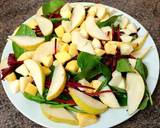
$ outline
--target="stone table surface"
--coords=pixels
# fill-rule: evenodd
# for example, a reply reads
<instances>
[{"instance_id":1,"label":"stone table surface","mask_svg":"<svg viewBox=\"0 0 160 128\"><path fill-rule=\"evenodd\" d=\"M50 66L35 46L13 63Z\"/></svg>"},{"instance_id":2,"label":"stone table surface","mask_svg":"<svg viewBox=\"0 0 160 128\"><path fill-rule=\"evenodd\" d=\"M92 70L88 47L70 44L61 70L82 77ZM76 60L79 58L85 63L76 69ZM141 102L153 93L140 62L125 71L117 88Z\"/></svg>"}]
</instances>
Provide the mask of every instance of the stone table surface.
<instances>
[{"instance_id":1,"label":"stone table surface","mask_svg":"<svg viewBox=\"0 0 160 128\"><path fill-rule=\"evenodd\" d=\"M100 2L119 9L129 14L138 20L149 32L152 36L154 40L155 41L159 52L160 52L160 0L101 0ZM11 34L18 25L28 18L33 15L40 6L43 1L44 0L0 0L0 53L1 55L6 42L7 36ZM0 128L43 128L37 124L36 124L25 117L13 106L7 97L2 87L2 85L0 85ZM160 79L159 81L156 90L153 95L154 102L154 106L146 110L140 112L127 121L115 127L118 128L160 128ZM94 2L98 0L96 0L91 0L88 2Z\"/></svg>"}]
</instances>

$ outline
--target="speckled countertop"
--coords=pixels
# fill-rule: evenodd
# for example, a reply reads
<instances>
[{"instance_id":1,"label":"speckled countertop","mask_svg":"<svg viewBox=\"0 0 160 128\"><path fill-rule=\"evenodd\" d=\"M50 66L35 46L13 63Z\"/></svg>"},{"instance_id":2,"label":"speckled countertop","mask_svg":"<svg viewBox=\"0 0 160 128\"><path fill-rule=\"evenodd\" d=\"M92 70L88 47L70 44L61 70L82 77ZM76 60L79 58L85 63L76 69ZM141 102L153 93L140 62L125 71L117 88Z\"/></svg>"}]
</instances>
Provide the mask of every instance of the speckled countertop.
<instances>
[{"instance_id":1,"label":"speckled countertop","mask_svg":"<svg viewBox=\"0 0 160 128\"><path fill-rule=\"evenodd\" d=\"M100 0L101 2L119 9L129 14L138 20L149 31L156 43L159 52L160 54L160 0ZM21 23L28 18L33 15L40 6L43 1L44 0L0 0L0 53L1 55L6 42L7 36L11 34L16 27L17 26ZM42 128L42 127L36 124L25 117L13 106L7 97L2 87L2 85L0 85L0 128ZM127 121L115 127L118 128L160 128L160 79L159 81L156 90L153 95L154 102L154 106L146 110L140 112ZM97 0L95 0L88 0L86 1L93 2ZM84 0L80 0L78 1L82 1Z\"/></svg>"}]
</instances>

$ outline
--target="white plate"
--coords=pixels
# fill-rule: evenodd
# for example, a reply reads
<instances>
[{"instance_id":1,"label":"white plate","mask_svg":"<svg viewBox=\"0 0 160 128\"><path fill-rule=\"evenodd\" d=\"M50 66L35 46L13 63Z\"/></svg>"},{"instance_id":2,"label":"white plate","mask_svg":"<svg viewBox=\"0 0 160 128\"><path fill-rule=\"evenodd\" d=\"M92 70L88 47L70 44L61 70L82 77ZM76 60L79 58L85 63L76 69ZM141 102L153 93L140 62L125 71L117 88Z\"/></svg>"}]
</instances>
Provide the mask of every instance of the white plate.
<instances>
[{"instance_id":1,"label":"white plate","mask_svg":"<svg viewBox=\"0 0 160 128\"><path fill-rule=\"evenodd\" d=\"M3 86L7 95L14 106L25 116L36 123L45 127L52 128L79 128L78 126L74 126L60 123L56 123L49 120L42 114L40 108L39 104L35 103L24 98L21 93L14 95L11 93L7 83L4 81L2 81ZM148 86L151 93L153 93L157 83L159 74L159 58L155 43L154 42L150 34L143 48L152 46L152 50L151 51L146 57L144 60L144 61L148 68L149 74L147 81ZM129 116L126 110L126 108L122 108L120 109L109 109L108 111L101 115L101 117L99 121L95 124L87 127L88 128L107 128L112 127L121 123L125 121L135 114ZM115 11L120 14L124 14L126 16L134 23L139 27L141 28L139 33L140 35L144 35L147 32L145 28L136 20L127 14L117 9L110 7L109 8ZM2 59L7 57L9 53L13 52L12 51L11 41L8 41L5 47L2 55ZM82 4L86 6L91 5L93 4L91 3L84 3L84 2L80 4Z\"/></svg>"}]
</instances>

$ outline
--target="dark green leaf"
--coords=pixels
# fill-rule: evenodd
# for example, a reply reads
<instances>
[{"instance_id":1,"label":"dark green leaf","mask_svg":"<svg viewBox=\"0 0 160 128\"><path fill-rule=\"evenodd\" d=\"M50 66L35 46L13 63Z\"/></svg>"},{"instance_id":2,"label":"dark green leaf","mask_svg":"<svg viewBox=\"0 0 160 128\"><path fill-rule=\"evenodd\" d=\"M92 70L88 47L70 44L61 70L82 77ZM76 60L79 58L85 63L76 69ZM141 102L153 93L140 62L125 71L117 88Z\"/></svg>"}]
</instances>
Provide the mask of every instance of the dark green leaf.
<instances>
[{"instance_id":1,"label":"dark green leaf","mask_svg":"<svg viewBox=\"0 0 160 128\"><path fill-rule=\"evenodd\" d=\"M24 24L22 24L19 28L15 35L20 36L36 36L36 35L32 29L26 25ZM12 42L12 45L13 51L17 59L21 54L22 54L26 51L18 45L17 46L16 42Z\"/></svg>"},{"instance_id":2,"label":"dark green leaf","mask_svg":"<svg viewBox=\"0 0 160 128\"><path fill-rule=\"evenodd\" d=\"M131 65L130 64L128 60L129 59L120 59L117 63L116 70L120 72L134 72Z\"/></svg>"},{"instance_id":3,"label":"dark green leaf","mask_svg":"<svg viewBox=\"0 0 160 128\"><path fill-rule=\"evenodd\" d=\"M149 99L149 97L144 97L144 98L139 106L139 109L142 110L143 110L148 107Z\"/></svg>"},{"instance_id":4,"label":"dark green leaf","mask_svg":"<svg viewBox=\"0 0 160 128\"><path fill-rule=\"evenodd\" d=\"M111 17L105 21L101 22L102 21L98 21L97 24L100 28L108 26L112 26L121 15L116 15Z\"/></svg>"},{"instance_id":5,"label":"dark green leaf","mask_svg":"<svg viewBox=\"0 0 160 128\"><path fill-rule=\"evenodd\" d=\"M70 107L66 107L67 109L74 112L85 113L83 110L79 109L78 109L74 107L68 106Z\"/></svg>"},{"instance_id":6,"label":"dark green leaf","mask_svg":"<svg viewBox=\"0 0 160 128\"><path fill-rule=\"evenodd\" d=\"M64 0L54 0L47 2L42 5L43 14L46 15L50 14L56 11L60 8L65 4Z\"/></svg>"},{"instance_id":7,"label":"dark green leaf","mask_svg":"<svg viewBox=\"0 0 160 128\"><path fill-rule=\"evenodd\" d=\"M55 67L52 65L50 68L51 72L49 76L47 78L50 80L52 80L53 75Z\"/></svg>"},{"instance_id":8,"label":"dark green leaf","mask_svg":"<svg viewBox=\"0 0 160 128\"><path fill-rule=\"evenodd\" d=\"M52 18L50 19L54 25L54 23L58 23L64 20L65 21L69 21L69 19L67 18Z\"/></svg>"},{"instance_id":9,"label":"dark green leaf","mask_svg":"<svg viewBox=\"0 0 160 128\"><path fill-rule=\"evenodd\" d=\"M146 77L147 79L148 74L148 70L145 64L143 63L141 59L137 59L136 62L136 64L135 69L139 72L145 82Z\"/></svg>"},{"instance_id":10,"label":"dark green leaf","mask_svg":"<svg viewBox=\"0 0 160 128\"><path fill-rule=\"evenodd\" d=\"M110 80L112 75L111 70L110 68L109 70L109 67L101 63L99 67L100 69L100 71L104 76L107 82L107 84Z\"/></svg>"}]
</instances>

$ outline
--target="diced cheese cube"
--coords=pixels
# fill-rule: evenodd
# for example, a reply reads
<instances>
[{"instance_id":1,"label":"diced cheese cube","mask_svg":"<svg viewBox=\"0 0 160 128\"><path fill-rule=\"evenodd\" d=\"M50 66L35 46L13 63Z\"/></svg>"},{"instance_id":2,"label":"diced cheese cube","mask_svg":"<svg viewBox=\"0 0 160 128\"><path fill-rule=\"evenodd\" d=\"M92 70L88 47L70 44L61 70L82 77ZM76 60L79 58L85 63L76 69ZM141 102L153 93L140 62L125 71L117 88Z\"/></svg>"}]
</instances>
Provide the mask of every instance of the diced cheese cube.
<instances>
[{"instance_id":1,"label":"diced cheese cube","mask_svg":"<svg viewBox=\"0 0 160 128\"><path fill-rule=\"evenodd\" d=\"M45 75L48 76L51 72L50 68L43 66L42 65L42 69Z\"/></svg>"},{"instance_id":2,"label":"diced cheese cube","mask_svg":"<svg viewBox=\"0 0 160 128\"><path fill-rule=\"evenodd\" d=\"M71 72L77 72L79 67L78 68L77 60L73 60L69 62L68 62L65 68L67 70Z\"/></svg>"},{"instance_id":3,"label":"diced cheese cube","mask_svg":"<svg viewBox=\"0 0 160 128\"><path fill-rule=\"evenodd\" d=\"M13 81L17 79L15 73L13 71L12 73L6 76L5 79L5 81L6 79L8 83L9 82Z\"/></svg>"},{"instance_id":4,"label":"diced cheese cube","mask_svg":"<svg viewBox=\"0 0 160 128\"><path fill-rule=\"evenodd\" d=\"M108 54L115 55L117 52L117 45L116 44L106 43L104 47L105 49L106 54Z\"/></svg>"},{"instance_id":5,"label":"diced cheese cube","mask_svg":"<svg viewBox=\"0 0 160 128\"><path fill-rule=\"evenodd\" d=\"M28 83L26 87L24 92L25 92L31 95L35 96L37 94L37 90L38 91L36 86L30 83Z\"/></svg>"},{"instance_id":6,"label":"diced cheese cube","mask_svg":"<svg viewBox=\"0 0 160 128\"><path fill-rule=\"evenodd\" d=\"M69 45L65 43L63 43L60 49L60 51L64 51L68 52L69 50Z\"/></svg>"},{"instance_id":7,"label":"diced cheese cube","mask_svg":"<svg viewBox=\"0 0 160 128\"><path fill-rule=\"evenodd\" d=\"M71 21L62 21L62 25L66 33L67 32L71 32L72 28L71 23Z\"/></svg>"},{"instance_id":8,"label":"diced cheese cube","mask_svg":"<svg viewBox=\"0 0 160 128\"><path fill-rule=\"evenodd\" d=\"M80 29L80 33L84 38L88 39L89 35L86 30L87 29Z\"/></svg>"},{"instance_id":9,"label":"diced cheese cube","mask_svg":"<svg viewBox=\"0 0 160 128\"><path fill-rule=\"evenodd\" d=\"M134 50L132 46L132 45L127 44L123 43L122 45L121 43L120 50L120 51L122 55L127 55L132 54L130 53Z\"/></svg>"},{"instance_id":10,"label":"diced cheese cube","mask_svg":"<svg viewBox=\"0 0 160 128\"><path fill-rule=\"evenodd\" d=\"M53 64L53 56L52 55L48 55L48 56L43 57L41 61L42 62L44 66L49 67Z\"/></svg>"},{"instance_id":11,"label":"diced cheese cube","mask_svg":"<svg viewBox=\"0 0 160 128\"><path fill-rule=\"evenodd\" d=\"M127 30L128 30L132 33L136 33L137 32L137 28L136 28L135 24L131 23L127 25Z\"/></svg>"},{"instance_id":12,"label":"diced cheese cube","mask_svg":"<svg viewBox=\"0 0 160 128\"><path fill-rule=\"evenodd\" d=\"M55 31L56 35L60 38L62 38L64 33L64 29L62 25L61 25L59 26L55 29Z\"/></svg>"},{"instance_id":13,"label":"diced cheese cube","mask_svg":"<svg viewBox=\"0 0 160 128\"><path fill-rule=\"evenodd\" d=\"M122 42L127 43L132 41L133 37L125 34L125 35L120 36L120 37L122 41Z\"/></svg>"},{"instance_id":14,"label":"diced cheese cube","mask_svg":"<svg viewBox=\"0 0 160 128\"><path fill-rule=\"evenodd\" d=\"M18 93L20 89L20 84L19 80L15 80L11 82L10 81L9 85L12 92L14 94Z\"/></svg>"},{"instance_id":15,"label":"diced cheese cube","mask_svg":"<svg viewBox=\"0 0 160 128\"><path fill-rule=\"evenodd\" d=\"M29 75L29 72L26 66L24 65L26 64L23 64L19 66L15 71L16 72L19 74L23 75L21 76L25 76Z\"/></svg>"},{"instance_id":16,"label":"diced cheese cube","mask_svg":"<svg viewBox=\"0 0 160 128\"><path fill-rule=\"evenodd\" d=\"M64 33L62 38L62 42L63 40L66 44L67 43L71 42L71 35L68 31L68 33Z\"/></svg>"},{"instance_id":17,"label":"diced cheese cube","mask_svg":"<svg viewBox=\"0 0 160 128\"><path fill-rule=\"evenodd\" d=\"M97 56L103 56L105 53L105 51L101 49L95 49L95 52Z\"/></svg>"},{"instance_id":18,"label":"diced cheese cube","mask_svg":"<svg viewBox=\"0 0 160 128\"><path fill-rule=\"evenodd\" d=\"M64 63L70 60L71 59L71 55L65 51L60 51L62 52L58 52L55 56L55 57L60 63Z\"/></svg>"},{"instance_id":19,"label":"diced cheese cube","mask_svg":"<svg viewBox=\"0 0 160 128\"><path fill-rule=\"evenodd\" d=\"M89 125L91 125L97 122L97 118L96 115L83 113L77 113L77 115L76 113L77 117L80 127L85 127Z\"/></svg>"},{"instance_id":20,"label":"diced cheese cube","mask_svg":"<svg viewBox=\"0 0 160 128\"><path fill-rule=\"evenodd\" d=\"M94 38L92 42L92 46L96 49L100 49L102 45L101 44L101 43L98 39Z\"/></svg>"},{"instance_id":21,"label":"diced cheese cube","mask_svg":"<svg viewBox=\"0 0 160 128\"><path fill-rule=\"evenodd\" d=\"M69 55L70 53L71 57L74 57L78 55L78 53L77 46L75 44L71 43L69 47Z\"/></svg>"},{"instance_id":22,"label":"diced cheese cube","mask_svg":"<svg viewBox=\"0 0 160 128\"><path fill-rule=\"evenodd\" d=\"M20 91L23 92L24 92L25 88L26 88L27 84L33 81L33 79L30 75L29 77L20 77Z\"/></svg>"}]
</instances>

